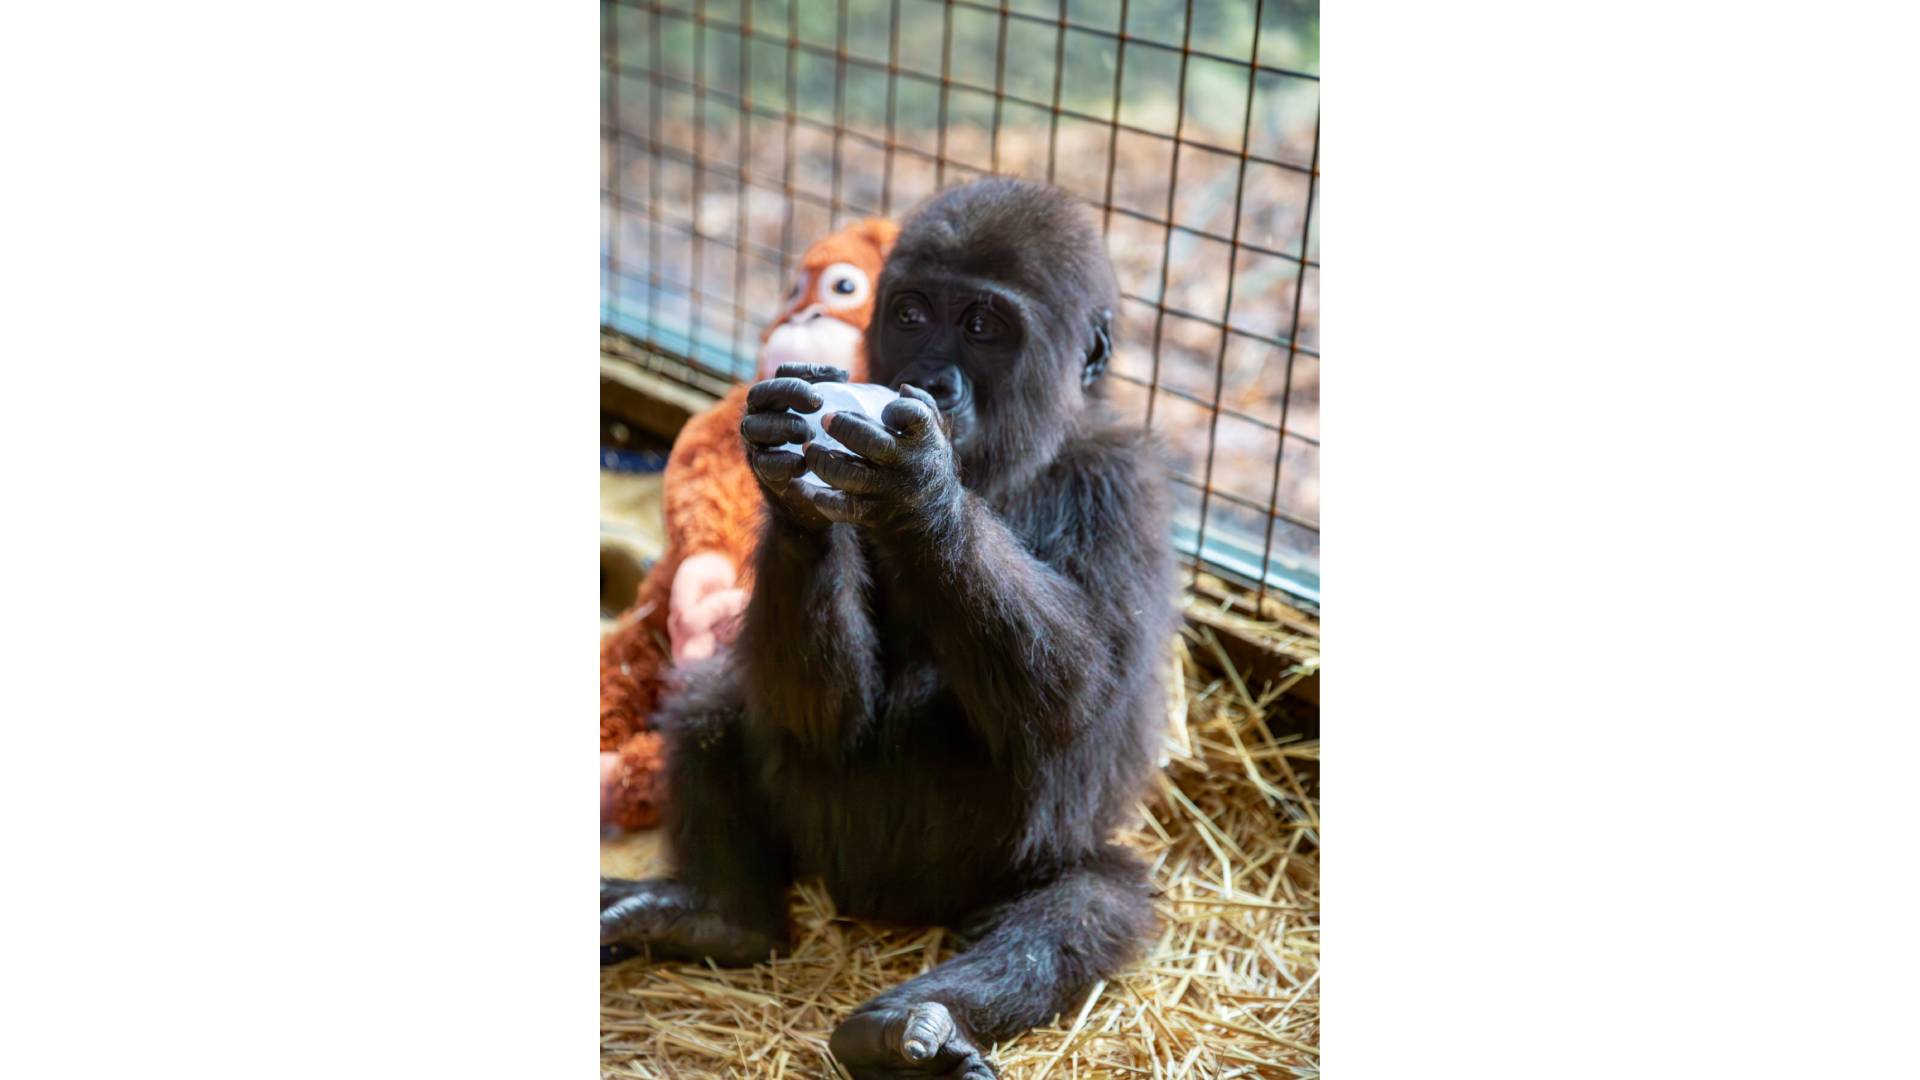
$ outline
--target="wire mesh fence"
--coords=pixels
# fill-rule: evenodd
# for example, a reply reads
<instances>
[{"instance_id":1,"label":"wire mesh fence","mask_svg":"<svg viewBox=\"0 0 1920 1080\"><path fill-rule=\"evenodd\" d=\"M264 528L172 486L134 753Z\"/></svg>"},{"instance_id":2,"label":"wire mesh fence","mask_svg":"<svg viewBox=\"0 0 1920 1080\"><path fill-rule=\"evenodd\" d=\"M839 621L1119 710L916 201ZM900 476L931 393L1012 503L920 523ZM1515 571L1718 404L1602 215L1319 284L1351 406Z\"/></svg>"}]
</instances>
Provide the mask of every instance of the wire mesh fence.
<instances>
[{"instance_id":1,"label":"wire mesh fence","mask_svg":"<svg viewBox=\"0 0 1920 1080\"><path fill-rule=\"evenodd\" d=\"M993 173L1045 178L1096 207L1122 289L1107 396L1117 410L1158 430L1175 458L1176 540L1196 565L1256 588L1319 602L1319 102L1317 0L1001 0L651 0L611 0L602 12L602 325L632 339L692 380L748 378L762 325L778 311L797 256L813 241L860 216L900 216L922 197L950 184Z\"/></svg>"}]
</instances>

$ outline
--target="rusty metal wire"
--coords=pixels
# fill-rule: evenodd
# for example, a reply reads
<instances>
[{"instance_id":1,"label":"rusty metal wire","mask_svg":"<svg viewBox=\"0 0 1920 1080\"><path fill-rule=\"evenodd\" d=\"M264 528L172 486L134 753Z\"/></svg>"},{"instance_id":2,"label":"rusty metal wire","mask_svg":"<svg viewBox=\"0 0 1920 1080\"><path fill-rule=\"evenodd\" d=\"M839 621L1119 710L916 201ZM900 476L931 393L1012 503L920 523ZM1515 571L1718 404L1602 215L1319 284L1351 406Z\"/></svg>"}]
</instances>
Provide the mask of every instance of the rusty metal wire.
<instances>
[{"instance_id":1,"label":"rusty metal wire","mask_svg":"<svg viewBox=\"0 0 1920 1080\"><path fill-rule=\"evenodd\" d=\"M1174 458L1180 542L1193 566L1308 604L1318 604L1318 277L1319 128L1316 0L1122 0L1116 5L1077 0L607 0L603 4L602 324L699 381L748 376L759 329L776 309L800 249L858 216L899 214L937 188L994 172L1030 176L1067 186L1099 211L1124 296L1109 400L1161 433Z\"/></svg>"}]
</instances>

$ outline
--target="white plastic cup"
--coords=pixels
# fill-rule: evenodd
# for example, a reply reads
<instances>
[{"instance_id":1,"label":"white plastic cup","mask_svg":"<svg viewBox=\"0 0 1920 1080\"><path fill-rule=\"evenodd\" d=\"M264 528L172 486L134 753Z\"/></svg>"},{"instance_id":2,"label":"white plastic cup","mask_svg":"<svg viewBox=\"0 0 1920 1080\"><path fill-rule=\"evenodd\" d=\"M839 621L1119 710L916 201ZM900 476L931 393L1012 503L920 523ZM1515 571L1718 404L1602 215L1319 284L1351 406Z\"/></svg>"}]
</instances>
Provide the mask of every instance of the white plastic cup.
<instances>
[{"instance_id":1,"label":"white plastic cup","mask_svg":"<svg viewBox=\"0 0 1920 1080\"><path fill-rule=\"evenodd\" d=\"M792 412L801 417L809 429L810 441L828 449L837 449L850 454L855 453L825 432L821 419L829 412L850 412L864 415L878 423L885 406L901 395L885 385L866 383L819 382L810 385L822 401L821 407L809 413ZM826 483L810 470L796 480L814 487L828 487ZM802 453L803 444L789 443L779 448L796 453Z\"/></svg>"}]
</instances>

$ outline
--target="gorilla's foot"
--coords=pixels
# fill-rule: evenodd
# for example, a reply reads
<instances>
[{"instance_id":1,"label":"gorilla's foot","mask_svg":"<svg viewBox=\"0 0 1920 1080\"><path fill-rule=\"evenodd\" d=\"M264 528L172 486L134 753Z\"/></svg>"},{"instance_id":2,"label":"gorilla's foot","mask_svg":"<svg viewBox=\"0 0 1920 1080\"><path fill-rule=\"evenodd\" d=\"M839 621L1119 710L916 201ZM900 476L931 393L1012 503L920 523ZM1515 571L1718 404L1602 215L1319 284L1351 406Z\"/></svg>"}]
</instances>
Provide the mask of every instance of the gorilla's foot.
<instances>
[{"instance_id":1,"label":"gorilla's foot","mask_svg":"<svg viewBox=\"0 0 1920 1080\"><path fill-rule=\"evenodd\" d=\"M671 879L628 880L602 877L601 882L601 959L603 966L644 954L656 959L699 961L709 959L723 966L743 966L762 960L783 944L778 928L758 927L729 918L705 904L687 886Z\"/></svg>"},{"instance_id":2,"label":"gorilla's foot","mask_svg":"<svg viewBox=\"0 0 1920 1080\"><path fill-rule=\"evenodd\" d=\"M830 1051L856 1080L905 1080L925 1077L940 1080L993 1080L998 1075L955 1022L947 1007L938 1002L925 1001L914 1004L871 1006L847 1018L835 1029L830 1040Z\"/></svg>"}]
</instances>

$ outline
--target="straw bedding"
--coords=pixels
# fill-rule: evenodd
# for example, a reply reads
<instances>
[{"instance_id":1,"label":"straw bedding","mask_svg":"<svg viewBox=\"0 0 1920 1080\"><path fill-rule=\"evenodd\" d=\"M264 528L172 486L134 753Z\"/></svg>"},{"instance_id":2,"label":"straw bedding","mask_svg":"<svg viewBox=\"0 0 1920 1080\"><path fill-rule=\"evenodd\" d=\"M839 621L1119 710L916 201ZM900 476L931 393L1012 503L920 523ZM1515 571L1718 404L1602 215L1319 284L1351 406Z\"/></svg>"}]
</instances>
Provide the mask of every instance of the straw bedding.
<instances>
[{"instance_id":1,"label":"straw bedding","mask_svg":"<svg viewBox=\"0 0 1920 1080\"><path fill-rule=\"evenodd\" d=\"M1008 1080L1105 1076L1192 1077L1312 1077L1318 1075L1318 741L1273 735L1266 720L1284 687L1247 687L1204 628L1175 644L1167 764L1144 804L1144 823L1121 838L1153 864L1161 931L1143 961L1092 990L1075 1011L995 1049L990 1056ZM602 971L601 1070L607 1077L840 1077L825 1048L833 1025L858 1003L952 955L954 943L940 929L891 929L839 916L816 883L795 890L793 952L749 969L633 963ZM1196 665L1191 650L1203 651L1224 678ZM645 866L613 865L603 853L604 870L632 874Z\"/></svg>"}]
</instances>

